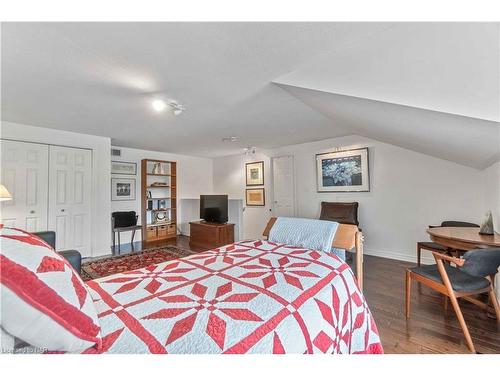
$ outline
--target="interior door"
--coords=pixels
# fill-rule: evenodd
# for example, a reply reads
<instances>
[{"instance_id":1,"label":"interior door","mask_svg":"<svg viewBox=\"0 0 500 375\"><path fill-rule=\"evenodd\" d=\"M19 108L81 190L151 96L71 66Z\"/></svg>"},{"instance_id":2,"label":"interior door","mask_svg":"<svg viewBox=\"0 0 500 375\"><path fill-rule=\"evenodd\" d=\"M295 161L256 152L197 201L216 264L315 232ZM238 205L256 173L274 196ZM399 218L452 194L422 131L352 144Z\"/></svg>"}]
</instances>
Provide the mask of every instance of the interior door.
<instances>
[{"instance_id":1,"label":"interior door","mask_svg":"<svg viewBox=\"0 0 500 375\"><path fill-rule=\"evenodd\" d=\"M47 230L47 204L48 182L48 146L34 143L5 140L0 140L1 152L1 162L0 181L12 195L13 200L1 202L1 221L4 225L17 228L31 232Z\"/></svg>"},{"instance_id":2,"label":"interior door","mask_svg":"<svg viewBox=\"0 0 500 375\"><path fill-rule=\"evenodd\" d=\"M294 177L293 156L291 155L275 157L272 159L273 173L273 191L274 195L273 208L273 216L279 216L291 217L295 216L295 198Z\"/></svg>"},{"instance_id":3,"label":"interior door","mask_svg":"<svg viewBox=\"0 0 500 375\"><path fill-rule=\"evenodd\" d=\"M49 159L49 204L48 229L56 231L56 250L65 250L72 249L77 250L84 256L91 256L91 248L90 244L91 228L90 222L91 212L91 170L92 152L88 150L56 146L50 146Z\"/></svg>"}]
</instances>

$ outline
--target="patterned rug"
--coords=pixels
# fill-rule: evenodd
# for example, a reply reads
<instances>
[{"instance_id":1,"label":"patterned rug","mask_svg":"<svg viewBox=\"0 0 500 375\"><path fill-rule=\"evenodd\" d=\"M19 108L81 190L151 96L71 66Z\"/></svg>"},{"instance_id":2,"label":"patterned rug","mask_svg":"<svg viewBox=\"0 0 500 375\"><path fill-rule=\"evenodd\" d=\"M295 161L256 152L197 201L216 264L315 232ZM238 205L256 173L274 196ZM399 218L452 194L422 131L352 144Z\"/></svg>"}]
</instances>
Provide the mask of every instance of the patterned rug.
<instances>
[{"instance_id":1,"label":"patterned rug","mask_svg":"<svg viewBox=\"0 0 500 375\"><path fill-rule=\"evenodd\" d=\"M81 277L85 281L103 277L114 274L141 268L146 267L152 264L156 264L188 256L195 253L189 250L183 249L173 246L168 246L160 248L152 249L121 255L108 257L92 261L86 262L82 265Z\"/></svg>"}]
</instances>

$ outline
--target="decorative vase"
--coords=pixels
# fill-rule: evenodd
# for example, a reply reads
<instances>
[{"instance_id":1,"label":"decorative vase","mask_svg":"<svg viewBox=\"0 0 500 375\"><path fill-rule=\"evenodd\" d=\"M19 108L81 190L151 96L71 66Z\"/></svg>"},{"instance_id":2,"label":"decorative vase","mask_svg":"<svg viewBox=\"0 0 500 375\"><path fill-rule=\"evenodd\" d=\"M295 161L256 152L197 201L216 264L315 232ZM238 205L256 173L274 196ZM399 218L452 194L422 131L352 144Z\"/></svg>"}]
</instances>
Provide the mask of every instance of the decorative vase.
<instances>
[{"instance_id":1,"label":"decorative vase","mask_svg":"<svg viewBox=\"0 0 500 375\"><path fill-rule=\"evenodd\" d=\"M155 163L153 167L152 174L161 174L161 163L157 162L158 163Z\"/></svg>"},{"instance_id":2,"label":"decorative vase","mask_svg":"<svg viewBox=\"0 0 500 375\"><path fill-rule=\"evenodd\" d=\"M479 232L479 234L486 235L493 235L494 233L493 220L491 211L487 211L485 218L481 225Z\"/></svg>"}]
</instances>

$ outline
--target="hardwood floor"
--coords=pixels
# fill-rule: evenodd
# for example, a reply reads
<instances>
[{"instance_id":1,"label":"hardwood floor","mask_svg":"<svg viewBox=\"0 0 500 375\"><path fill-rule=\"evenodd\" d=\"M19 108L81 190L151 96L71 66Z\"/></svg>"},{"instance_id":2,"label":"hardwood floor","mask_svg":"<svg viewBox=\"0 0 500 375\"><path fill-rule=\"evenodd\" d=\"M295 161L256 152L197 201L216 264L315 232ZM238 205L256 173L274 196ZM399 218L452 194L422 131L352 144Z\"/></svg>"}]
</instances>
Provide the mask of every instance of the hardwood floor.
<instances>
[{"instance_id":1,"label":"hardwood floor","mask_svg":"<svg viewBox=\"0 0 500 375\"><path fill-rule=\"evenodd\" d=\"M444 311L444 297L428 288L421 286L414 282L412 288L411 316L409 320L405 320L404 311L405 285L405 269L416 264L372 256L365 256L364 268L365 272L364 293L377 325L385 352L394 354L399 353L469 353L464 338L463 334L451 305L448 311ZM481 353L500 353L500 324L494 319L488 318L485 312L466 301L461 301L460 305L477 351ZM135 251L165 245L174 245L195 251L203 251L203 248L189 248L189 237L179 236L175 239L143 245L139 243L134 244ZM123 244L121 248L121 255L131 251L130 244Z\"/></svg>"}]
</instances>

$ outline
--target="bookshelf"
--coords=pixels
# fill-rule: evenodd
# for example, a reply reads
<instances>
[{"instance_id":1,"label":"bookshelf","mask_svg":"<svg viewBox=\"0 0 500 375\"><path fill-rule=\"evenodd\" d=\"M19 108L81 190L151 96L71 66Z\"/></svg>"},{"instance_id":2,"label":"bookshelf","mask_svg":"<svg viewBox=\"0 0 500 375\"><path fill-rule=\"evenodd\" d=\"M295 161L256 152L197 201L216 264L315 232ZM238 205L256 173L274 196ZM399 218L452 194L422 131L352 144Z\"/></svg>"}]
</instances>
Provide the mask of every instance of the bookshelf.
<instances>
[{"instance_id":1,"label":"bookshelf","mask_svg":"<svg viewBox=\"0 0 500 375\"><path fill-rule=\"evenodd\" d=\"M177 231L177 175L176 162L152 159L143 159L141 162L141 210L143 238L146 242L156 241L176 237Z\"/></svg>"}]
</instances>

